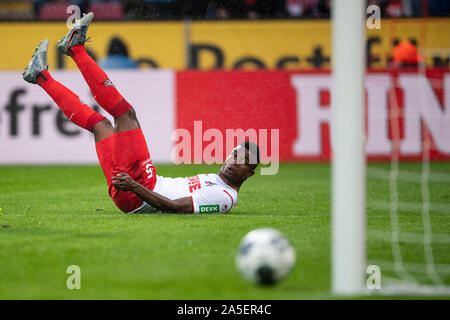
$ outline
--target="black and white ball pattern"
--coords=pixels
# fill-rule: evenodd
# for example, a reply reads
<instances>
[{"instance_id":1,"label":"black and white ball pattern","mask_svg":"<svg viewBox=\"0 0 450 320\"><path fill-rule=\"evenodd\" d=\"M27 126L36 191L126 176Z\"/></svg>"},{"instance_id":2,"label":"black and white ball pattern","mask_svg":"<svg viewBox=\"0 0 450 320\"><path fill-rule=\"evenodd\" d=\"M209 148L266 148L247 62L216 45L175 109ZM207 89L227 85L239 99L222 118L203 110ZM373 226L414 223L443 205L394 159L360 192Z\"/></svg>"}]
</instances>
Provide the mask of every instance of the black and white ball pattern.
<instances>
[{"instance_id":1,"label":"black and white ball pattern","mask_svg":"<svg viewBox=\"0 0 450 320\"><path fill-rule=\"evenodd\" d=\"M242 239L236 257L236 264L237 268L244 278L249 281L257 284L266 285L273 285L287 276L294 266L296 259L296 254L294 249L287 238L283 234L277 230L268 228L257 229L250 232Z\"/></svg>"}]
</instances>

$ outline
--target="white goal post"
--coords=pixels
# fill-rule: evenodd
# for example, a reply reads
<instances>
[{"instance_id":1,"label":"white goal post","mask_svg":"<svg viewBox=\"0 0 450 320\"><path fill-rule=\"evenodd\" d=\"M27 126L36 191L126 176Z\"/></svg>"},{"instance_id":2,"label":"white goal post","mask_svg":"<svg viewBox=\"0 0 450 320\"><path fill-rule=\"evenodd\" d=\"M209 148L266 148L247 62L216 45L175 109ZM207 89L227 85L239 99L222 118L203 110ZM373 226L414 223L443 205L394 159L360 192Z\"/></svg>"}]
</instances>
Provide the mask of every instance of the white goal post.
<instances>
[{"instance_id":1,"label":"white goal post","mask_svg":"<svg viewBox=\"0 0 450 320\"><path fill-rule=\"evenodd\" d=\"M366 226L365 213L365 196L364 113L365 40L365 1L345 0L333 0L332 5L332 94L331 101L332 119L331 123L332 153L332 293L343 295L356 295L362 292L365 281L366 254L365 249L365 230Z\"/></svg>"},{"instance_id":2,"label":"white goal post","mask_svg":"<svg viewBox=\"0 0 450 320\"><path fill-rule=\"evenodd\" d=\"M332 266L332 293L338 295L362 295L371 294L394 295L435 295L450 296L450 258L448 254L450 246L450 236L447 229L450 215L450 206L445 196L450 184L450 175L443 164L434 163L432 156L436 154L438 144L434 138L440 134L446 137L450 123L450 79L447 73L437 76L427 70L425 59L419 62L417 70L413 73L403 70L398 77L419 79L414 84L413 104L421 112L422 122L418 128L420 135L414 139L421 145L420 157L421 161L417 166L410 166L410 162L402 163L401 148L405 140L401 133L405 135L407 119L407 90L402 87L403 101L395 90L400 89L402 81L393 84L387 96L388 102L391 146L392 150L388 169L383 165L372 164L366 168L364 147L365 137L364 104L366 57L365 47L366 17L365 1L343 0L334 0L332 4L332 79L331 102L332 182ZM383 269L382 288L366 288L366 266L370 264L376 266L379 274ZM448 48L427 48L425 21L421 21L419 44L423 46L418 48L422 57L427 57L427 52L450 52ZM374 191L372 186L384 183L384 190L388 193L388 197L370 192L366 194L366 177L370 191ZM442 109L436 97L443 96ZM448 149L442 148L438 151L448 155ZM433 113L433 125L427 122ZM413 169L420 166L420 171Z\"/></svg>"}]
</instances>

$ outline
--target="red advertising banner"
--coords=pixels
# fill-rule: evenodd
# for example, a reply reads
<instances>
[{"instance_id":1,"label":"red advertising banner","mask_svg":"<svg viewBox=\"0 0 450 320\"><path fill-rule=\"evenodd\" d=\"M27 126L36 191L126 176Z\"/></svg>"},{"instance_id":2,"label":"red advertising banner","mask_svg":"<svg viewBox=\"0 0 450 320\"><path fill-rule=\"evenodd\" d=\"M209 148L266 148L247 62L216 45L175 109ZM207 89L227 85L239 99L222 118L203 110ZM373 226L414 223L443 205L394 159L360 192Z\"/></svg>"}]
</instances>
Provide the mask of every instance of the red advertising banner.
<instances>
[{"instance_id":1,"label":"red advertising banner","mask_svg":"<svg viewBox=\"0 0 450 320\"><path fill-rule=\"evenodd\" d=\"M282 161L329 161L331 156L330 122L331 118L330 98L331 76L328 71L302 72L274 71L195 71L112 70L107 73L122 95L135 107L154 162L221 163L236 144L247 139L255 141L260 145L263 163L273 162L278 159ZM450 160L450 70L432 69L422 73L416 70L370 71L366 77L366 153L369 160L389 160L394 153L402 160L419 160L429 152L431 160ZM68 120L48 95L39 87L24 83L20 72L1 72L0 107L0 164L98 163L91 134L82 130ZM80 73L75 71L53 71L55 79L65 84L92 107L96 105ZM108 116L100 107L99 111Z\"/></svg>"},{"instance_id":2,"label":"red advertising banner","mask_svg":"<svg viewBox=\"0 0 450 320\"><path fill-rule=\"evenodd\" d=\"M331 154L330 127L331 114L330 101L331 76L329 71L299 72L275 71L187 71L177 73L176 88L176 127L190 134L189 141L179 135L175 136L175 143L181 145L185 142L185 148L178 148L177 158L191 157L193 163L206 162L226 156L235 144L246 139L256 140L260 146L263 159L274 158L273 153L279 152L279 161L329 161ZM430 160L450 160L450 71L446 69L431 69L423 72L415 69L368 71L366 78L366 153L369 160L388 160L394 152L398 152L401 160L420 160L427 149L424 141L431 141ZM188 149L187 141L192 146Z\"/></svg>"}]
</instances>

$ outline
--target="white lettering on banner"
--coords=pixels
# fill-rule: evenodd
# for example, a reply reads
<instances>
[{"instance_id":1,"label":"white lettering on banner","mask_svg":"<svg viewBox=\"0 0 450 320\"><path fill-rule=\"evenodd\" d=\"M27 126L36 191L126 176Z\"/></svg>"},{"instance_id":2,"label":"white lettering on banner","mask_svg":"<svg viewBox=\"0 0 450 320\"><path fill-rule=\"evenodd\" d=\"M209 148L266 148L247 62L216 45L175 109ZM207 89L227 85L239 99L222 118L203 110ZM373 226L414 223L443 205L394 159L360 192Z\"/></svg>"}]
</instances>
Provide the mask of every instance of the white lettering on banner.
<instances>
[{"instance_id":1,"label":"white lettering on banner","mask_svg":"<svg viewBox=\"0 0 450 320\"><path fill-rule=\"evenodd\" d=\"M388 135L389 114L388 105L388 93L392 86L392 77L388 74L382 74L380 75L369 75L366 79L367 101L367 138L365 148L368 155L390 154L392 149L392 145Z\"/></svg>"},{"instance_id":2,"label":"white lettering on banner","mask_svg":"<svg viewBox=\"0 0 450 320\"><path fill-rule=\"evenodd\" d=\"M27 83L22 79L21 72L0 72L0 141L0 164L48 164L65 163L98 164L93 135L71 123L41 87ZM112 70L107 72L120 92L136 110L143 131L146 138L153 161L158 162L170 162L170 155L172 147L171 134L174 130L175 108L174 72L166 70L154 71L136 71ZM53 78L67 86L84 101L92 107L96 104L91 95L85 81L80 73L76 71L52 71ZM102 114L112 119L103 109Z\"/></svg>"},{"instance_id":3,"label":"white lettering on banner","mask_svg":"<svg viewBox=\"0 0 450 320\"><path fill-rule=\"evenodd\" d=\"M422 129L421 122L423 122L429 130L438 150L444 153L450 153L450 75L444 75L444 108L441 107L437 98L427 78L422 75L411 75L405 74L399 76L399 82L404 91L404 107L405 127L404 138L400 148L402 154L416 154L421 152L422 148Z\"/></svg>"},{"instance_id":4,"label":"white lettering on banner","mask_svg":"<svg viewBox=\"0 0 450 320\"><path fill-rule=\"evenodd\" d=\"M298 136L294 143L293 150L294 155L309 155L318 156L322 154L322 140L320 127L322 123L329 123L331 114L330 108L320 106L320 90L330 90L331 84L331 79L329 75L308 75L296 75L291 77L291 85L296 89L297 121L297 128Z\"/></svg>"},{"instance_id":5,"label":"white lettering on banner","mask_svg":"<svg viewBox=\"0 0 450 320\"><path fill-rule=\"evenodd\" d=\"M399 79L399 84L404 93L404 139L401 145L401 154L406 155L419 155L422 151L422 135L421 120L429 130L438 150L443 153L450 153L450 75L445 75L443 80L444 90L444 104L442 108L428 80L424 75L410 74L400 74ZM330 75L293 75L290 82L296 91L297 125L297 137L293 146L294 156L322 156L322 140L320 126L324 123L330 123L331 110L320 105L320 90L331 90ZM389 122L388 95L393 86L392 75L388 74L376 74L366 76L368 126L368 135L366 143L366 151L368 155L390 156L392 148L388 133Z\"/></svg>"}]
</instances>

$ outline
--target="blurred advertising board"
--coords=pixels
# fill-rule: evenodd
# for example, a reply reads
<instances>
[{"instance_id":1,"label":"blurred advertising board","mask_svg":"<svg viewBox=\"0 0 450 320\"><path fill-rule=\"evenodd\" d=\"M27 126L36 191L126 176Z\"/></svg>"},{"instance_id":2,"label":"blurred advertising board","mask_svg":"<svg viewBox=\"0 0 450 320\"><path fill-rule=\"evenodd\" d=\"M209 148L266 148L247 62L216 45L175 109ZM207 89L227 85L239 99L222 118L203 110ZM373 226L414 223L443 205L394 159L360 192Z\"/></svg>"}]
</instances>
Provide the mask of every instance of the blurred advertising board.
<instances>
[{"instance_id":1,"label":"blurred advertising board","mask_svg":"<svg viewBox=\"0 0 450 320\"><path fill-rule=\"evenodd\" d=\"M106 56L110 40L116 36L120 37L127 46L130 57L141 62L142 68L165 68L178 70L191 69L252 69L259 68L296 70L330 68L331 44L331 23L327 20L303 20L301 21L236 21L160 22L136 22L94 23L89 30L89 36L93 39L85 45L95 58L100 60ZM380 29L367 30L368 66L372 68L385 68L392 55L394 40L412 40L416 42L419 49L429 67L449 66L450 46L450 19L440 18L432 19L382 19ZM44 37L50 39L49 64L51 69L74 69L75 65L71 60L57 51L57 41L68 31L65 22L53 23L0 23L3 44L0 53L0 70L23 70L36 46Z\"/></svg>"}]
</instances>

